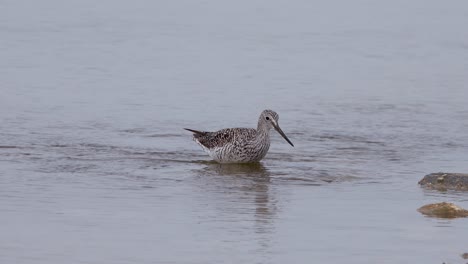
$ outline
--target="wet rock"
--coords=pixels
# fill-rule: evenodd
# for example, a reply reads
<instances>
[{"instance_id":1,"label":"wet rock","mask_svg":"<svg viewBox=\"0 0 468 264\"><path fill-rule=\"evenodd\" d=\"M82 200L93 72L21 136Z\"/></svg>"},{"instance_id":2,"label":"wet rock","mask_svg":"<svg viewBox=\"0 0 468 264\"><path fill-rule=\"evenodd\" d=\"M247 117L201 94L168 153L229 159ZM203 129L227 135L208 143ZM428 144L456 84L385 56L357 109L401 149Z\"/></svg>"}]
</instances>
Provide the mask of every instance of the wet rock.
<instances>
[{"instance_id":1,"label":"wet rock","mask_svg":"<svg viewBox=\"0 0 468 264\"><path fill-rule=\"evenodd\" d=\"M444 173L441 172L437 173L433 173L426 175L423 179L418 182L423 187L431 189L444 190L449 190L447 189L455 190L468 191L468 174L456 173Z\"/></svg>"},{"instance_id":2,"label":"wet rock","mask_svg":"<svg viewBox=\"0 0 468 264\"><path fill-rule=\"evenodd\" d=\"M465 253L461 255L463 259L468 259L468 253Z\"/></svg>"},{"instance_id":3,"label":"wet rock","mask_svg":"<svg viewBox=\"0 0 468 264\"><path fill-rule=\"evenodd\" d=\"M441 203L431 204L425 205L418 209L419 212L427 216L433 217L444 218L449 218L468 217L468 210L466 210L452 203L443 202Z\"/></svg>"}]
</instances>

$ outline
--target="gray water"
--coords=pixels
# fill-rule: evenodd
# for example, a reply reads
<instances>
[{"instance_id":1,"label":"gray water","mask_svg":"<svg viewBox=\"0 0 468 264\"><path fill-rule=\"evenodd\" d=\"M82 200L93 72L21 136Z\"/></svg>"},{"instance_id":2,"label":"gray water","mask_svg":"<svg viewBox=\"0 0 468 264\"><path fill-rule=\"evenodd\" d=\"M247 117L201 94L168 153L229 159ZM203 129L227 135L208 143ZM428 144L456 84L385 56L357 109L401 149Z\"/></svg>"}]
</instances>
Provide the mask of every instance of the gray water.
<instances>
[{"instance_id":1,"label":"gray water","mask_svg":"<svg viewBox=\"0 0 468 264\"><path fill-rule=\"evenodd\" d=\"M444 220L424 217L415 210L426 203L449 201L468 209L468 193L427 191L416 184L426 174L434 172L468 172L468 5L466 1L152 1L6 1L0 1L0 263L381 263L464 263L459 254L468 251L468 219ZM292 148L275 132L267 157L258 165L221 165L213 163L182 127L211 131L227 127L255 127L260 111L271 108L280 114L280 125L296 147Z\"/></svg>"}]
</instances>

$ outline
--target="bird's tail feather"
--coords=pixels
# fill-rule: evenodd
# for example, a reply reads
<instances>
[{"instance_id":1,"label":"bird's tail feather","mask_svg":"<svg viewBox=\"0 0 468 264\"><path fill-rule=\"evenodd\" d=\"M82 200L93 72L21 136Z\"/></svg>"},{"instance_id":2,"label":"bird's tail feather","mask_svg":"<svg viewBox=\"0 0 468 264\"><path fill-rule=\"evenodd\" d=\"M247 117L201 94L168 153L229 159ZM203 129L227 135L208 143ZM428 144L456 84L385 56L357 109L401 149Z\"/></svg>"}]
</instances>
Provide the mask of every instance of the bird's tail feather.
<instances>
[{"instance_id":1,"label":"bird's tail feather","mask_svg":"<svg viewBox=\"0 0 468 264\"><path fill-rule=\"evenodd\" d=\"M196 134L201 135L205 134L205 132L194 130L193 129L183 128L186 130L192 132Z\"/></svg>"}]
</instances>

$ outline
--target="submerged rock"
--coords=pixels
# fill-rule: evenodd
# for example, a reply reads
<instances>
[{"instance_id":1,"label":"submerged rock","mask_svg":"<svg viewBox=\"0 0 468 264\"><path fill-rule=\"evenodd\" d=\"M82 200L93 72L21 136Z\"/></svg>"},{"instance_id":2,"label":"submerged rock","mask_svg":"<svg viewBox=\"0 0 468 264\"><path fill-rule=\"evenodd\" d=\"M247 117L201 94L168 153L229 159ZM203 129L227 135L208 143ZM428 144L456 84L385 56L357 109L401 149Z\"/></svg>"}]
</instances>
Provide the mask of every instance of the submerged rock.
<instances>
[{"instance_id":1,"label":"submerged rock","mask_svg":"<svg viewBox=\"0 0 468 264\"><path fill-rule=\"evenodd\" d=\"M425 205L418 209L419 212L427 216L433 217L444 218L449 218L468 217L468 210L466 210L452 203L443 202L441 203L431 204Z\"/></svg>"},{"instance_id":2,"label":"submerged rock","mask_svg":"<svg viewBox=\"0 0 468 264\"><path fill-rule=\"evenodd\" d=\"M420 185L426 188L432 189L443 190L451 189L452 190L457 190L468 191L468 174L456 173L444 173L440 172L438 173L432 173L425 176L419 182Z\"/></svg>"}]
</instances>

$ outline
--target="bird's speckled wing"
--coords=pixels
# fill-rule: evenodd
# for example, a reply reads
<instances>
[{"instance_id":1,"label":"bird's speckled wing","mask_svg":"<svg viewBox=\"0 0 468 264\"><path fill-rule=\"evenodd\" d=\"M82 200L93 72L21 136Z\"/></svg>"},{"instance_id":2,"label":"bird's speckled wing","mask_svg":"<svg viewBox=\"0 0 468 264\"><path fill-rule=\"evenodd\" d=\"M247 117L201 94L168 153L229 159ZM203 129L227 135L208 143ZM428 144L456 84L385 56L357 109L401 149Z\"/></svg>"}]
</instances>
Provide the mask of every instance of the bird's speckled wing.
<instances>
[{"instance_id":1,"label":"bird's speckled wing","mask_svg":"<svg viewBox=\"0 0 468 264\"><path fill-rule=\"evenodd\" d=\"M229 129L224 129L214 132L208 132L194 133L194 139L200 144L206 148L210 149L217 148L221 148L228 144L234 144L237 142L247 142L254 139L256 134L256 130L251 128L227 128Z\"/></svg>"}]
</instances>

